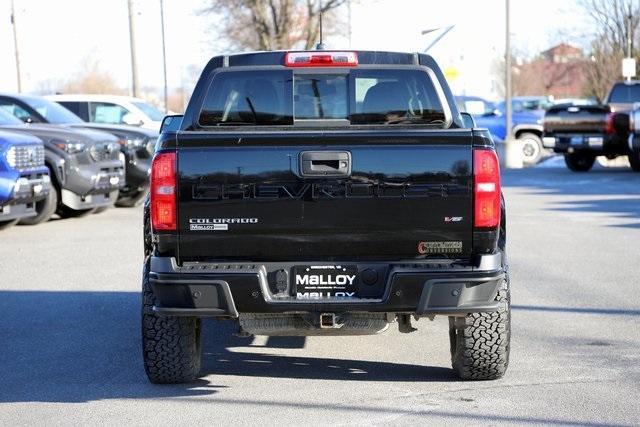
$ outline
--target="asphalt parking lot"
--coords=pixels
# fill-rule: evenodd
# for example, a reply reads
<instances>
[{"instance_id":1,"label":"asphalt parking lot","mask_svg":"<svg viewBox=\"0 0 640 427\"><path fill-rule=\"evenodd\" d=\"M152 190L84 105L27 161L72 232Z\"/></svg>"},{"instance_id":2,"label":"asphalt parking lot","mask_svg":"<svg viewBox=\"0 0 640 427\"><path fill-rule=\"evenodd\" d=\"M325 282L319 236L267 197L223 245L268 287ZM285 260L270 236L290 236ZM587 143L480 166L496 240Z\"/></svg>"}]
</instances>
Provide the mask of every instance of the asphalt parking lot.
<instances>
[{"instance_id":1,"label":"asphalt parking lot","mask_svg":"<svg viewBox=\"0 0 640 427\"><path fill-rule=\"evenodd\" d=\"M640 423L640 223L640 176L622 168L597 168L586 174L574 174L553 165L504 173L508 210L508 239L513 291L513 327L511 364L505 379L492 382L460 382L450 370L446 317L417 322L418 332L403 336L395 328L382 335L369 337L301 338L234 338L230 324L209 321L205 325L204 378L189 385L155 386L148 383L142 369L139 314L139 280L142 257L140 209L115 209L86 218L54 221L37 227L16 227L0 233L0 425L120 424L426 424L500 424L636 425Z\"/></svg>"}]
</instances>

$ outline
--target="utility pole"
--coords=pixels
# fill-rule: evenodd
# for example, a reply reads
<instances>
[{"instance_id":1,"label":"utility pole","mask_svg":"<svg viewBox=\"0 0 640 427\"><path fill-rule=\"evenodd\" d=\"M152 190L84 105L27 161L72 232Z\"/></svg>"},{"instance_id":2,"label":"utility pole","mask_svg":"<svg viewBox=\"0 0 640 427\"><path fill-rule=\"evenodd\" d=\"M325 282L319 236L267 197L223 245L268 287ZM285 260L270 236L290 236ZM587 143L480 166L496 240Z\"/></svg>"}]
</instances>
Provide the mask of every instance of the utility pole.
<instances>
[{"instance_id":1,"label":"utility pole","mask_svg":"<svg viewBox=\"0 0 640 427\"><path fill-rule=\"evenodd\" d=\"M507 168L522 168L522 152L519 142L513 138L512 129L513 124L512 117L512 67L510 21L510 0L505 0L506 21L505 48L505 139L505 164Z\"/></svg>"},{"instance_id":2,"label":"utility pole","mask_svg":"<svg viewBox=\"0 0 640 427\"><path fill-rule=\"evenodd\" d=\"M631 33L632 19L632 15L628 15L627 20L627 58L632 58L632 37ZM630 81L632 76L628 75L626 79L628 81Z\"/></svg>"},{"instance_id":3,"label":"utility pole","mask_svg":"<svg viewBox=\"0 0 640 427\"><path fill-rule=\"evenodd\" d=\"M164 110L168 115L168 93L167 76L166 53L165 36L164 13L163 0L160 0L160 8L161 28L162 48L163 68L164 90Z\"/></svg>"},{"instance_id":4,"label":"utility pole","mask_svg":"<svg viewBox=\"0 0 640 427\"><path fill-rule=\"evenodd\" d=\"M15 11L14 4L14 0L11 0L11 20L14 42L14 46L15 60L17 83L17 88L18 92L22 92L22 86L21 77L20 64L18 44L16 24Z\"/></svg>"},{"instance_id":5,"label":"utility pole","mask_svg":"<svg viewBox=\"0 0 640 427\"><path fill-rule=\"evenodd\" d=\"M505 46L505 109L506 131L506 142L509 143L511 139L512 119L512 70L511 57L510 12L510 0L506 0L506 23Z\"/></svg>"},{"instance_id":6,"label":"utility pole","mask_svg":"<svg viewBox=\"0 0 640 427\"><path fill-rule=\"evenodd\" d=\"M135 32L133 10L133 0L127 0L128 8L128 16L130 39L131 68L132 79L131 86L131 95L137 98L138 94L138 86L137 63L136 59L135 38Z\"/></svg>"},{"instance_id":7,"label":"utility pole","mask_svg":"<svg viewBox=\"0 0 640 427\"><path fill-rule=\"evenodd\" d=\"M348 16L348 39L349 47L351 50L352 46L352 17L351 0L347 0Z\"/></svg>"}]
</instances>

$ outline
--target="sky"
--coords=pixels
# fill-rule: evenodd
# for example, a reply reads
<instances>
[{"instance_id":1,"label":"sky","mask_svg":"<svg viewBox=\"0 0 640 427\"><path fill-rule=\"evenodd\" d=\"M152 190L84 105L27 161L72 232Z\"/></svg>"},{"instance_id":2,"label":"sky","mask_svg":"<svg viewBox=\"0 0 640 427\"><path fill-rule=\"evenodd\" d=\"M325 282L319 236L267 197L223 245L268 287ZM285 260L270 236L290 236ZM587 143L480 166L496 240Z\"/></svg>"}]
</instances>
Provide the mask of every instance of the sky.
<instances>
[{"instance_id":1,"label":"sky","mask_svg":"<svg viewBox=\"0 0 640 427\"><path fill-rule=\"evenodd\" d=\"M448 73L454 92L496 98L494 60L504 54L505 38L505 0L351 0L351 47L346 27L342 33L327 40L329 48L345 48L405 51L422 51L445 28L455 25L429 52ZM72 79L88 60L97 61L122 87L130 87L131 76L127 0L14 0L23 92L40 92L56 82ZM164 0L168 82L170 87L181 87L195 70L200 70L221 45L213 42L224 35L217 33L215 18L202 12L207 0ZM576 0L511 0L512 40L516 54L532 55L561 41L583 44L587 26ZM134 0L137 60L141 86L161 87L163 83L159 0ZM0 0L0 87L0 91L13 92L17 90L12 27L10 23L11 0ZM344 22L348 22L347 7L340 10ZM428 35L421 35L421 30L441 28Z\"/></svg>"}]
</instances>

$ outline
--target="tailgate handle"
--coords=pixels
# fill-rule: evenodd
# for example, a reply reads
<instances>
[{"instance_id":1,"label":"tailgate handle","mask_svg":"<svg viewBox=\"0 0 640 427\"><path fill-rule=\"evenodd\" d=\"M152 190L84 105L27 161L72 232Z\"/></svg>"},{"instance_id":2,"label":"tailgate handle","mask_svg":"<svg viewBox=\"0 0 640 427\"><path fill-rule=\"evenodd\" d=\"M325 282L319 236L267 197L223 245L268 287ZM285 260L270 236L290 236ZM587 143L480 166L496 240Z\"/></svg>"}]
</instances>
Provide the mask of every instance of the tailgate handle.
<instances>
[{"instance_id":1,"label":"tailgate handle","mask_svg":"<svg viewBox=\"0 0 640 427\"><path fill-rule=\"evenodd\" d=\"M300 167L301 175L306 176L329 177L334 177L349 176L351 173L351 153L347 151L309 151L300 153Z\"/></svg>"}]
</instances>

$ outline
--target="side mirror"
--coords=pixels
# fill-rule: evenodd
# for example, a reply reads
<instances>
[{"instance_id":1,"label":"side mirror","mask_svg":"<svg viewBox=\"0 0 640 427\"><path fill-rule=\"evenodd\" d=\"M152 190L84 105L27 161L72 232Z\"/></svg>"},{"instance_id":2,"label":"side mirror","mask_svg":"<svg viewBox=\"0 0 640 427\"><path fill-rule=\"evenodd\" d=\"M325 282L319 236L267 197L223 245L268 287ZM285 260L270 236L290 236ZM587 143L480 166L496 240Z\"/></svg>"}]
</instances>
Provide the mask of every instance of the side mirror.
<instances>
[{"instance_id":1,"label":"side mirror","mask_svg":"<svg viewBox=\"0 0 640 427\"><path fill-rule=\"evenodd\" d=\"M183 116L184 115L169 115L165 116L161 124L160 131L161 133L165 132L178 131L180 128Z\"/></svg>"},{"instance_id":2,"label":"side mirror","mask_svg":"<svg viewBox=\"0 0 640 427\"><path fill-rule=\"evenodd\" d=\"M132 113L126 113L122 118L123 123L134 126L141 126L145 123L144 122L141 118L136 115Z\"/></svg>"},{"instance_id":3,"label":"side mirror","mask_svg":"<svg viewBox=\"0 0 640 427\"><path fill-rule=\"evenodd\" d=\"M475 120L471 114L464 112L461 113L464 128L475 128L476 126Z\"/></svg>"},{"instance_id":4,"label":"side mirror","mask_svg":"<svg viewBox=\"0 0 640 427\"><path fill-rule=\"evenodd\" d=\"M22 118L23 122L29 124L33 123L37 123L39 121L33 116L30 115Z\"/></svg>"}]
</instances>

